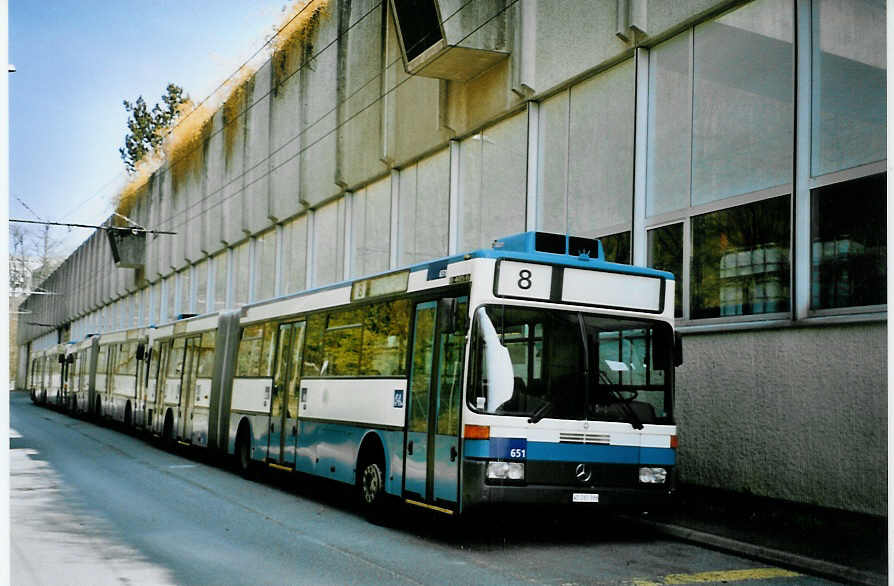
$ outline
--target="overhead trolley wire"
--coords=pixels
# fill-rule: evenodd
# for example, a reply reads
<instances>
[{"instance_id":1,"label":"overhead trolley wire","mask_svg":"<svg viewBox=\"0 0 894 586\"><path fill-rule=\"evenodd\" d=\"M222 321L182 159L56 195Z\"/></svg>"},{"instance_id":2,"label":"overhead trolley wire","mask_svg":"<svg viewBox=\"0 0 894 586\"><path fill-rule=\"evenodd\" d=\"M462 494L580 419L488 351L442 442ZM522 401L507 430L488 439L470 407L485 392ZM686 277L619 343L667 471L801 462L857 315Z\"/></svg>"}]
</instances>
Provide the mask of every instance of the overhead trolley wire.
<instances>
[{"instance_id":1,"label":"overhead trolley wire","mask_svg":"<svg viewBox=\"0 0 894 586\"><path fill-rule=\"evenodd\" d=\"M10 218L9 222L47 225L56 226L91 228L95 229L111 231L122 231L134 233L164 234L173 235L177 232L158 230L148 229L141 227L123 227L103 225L92 225L76 223L66 223L17 219Z\"/></svg>"}]
</instances>

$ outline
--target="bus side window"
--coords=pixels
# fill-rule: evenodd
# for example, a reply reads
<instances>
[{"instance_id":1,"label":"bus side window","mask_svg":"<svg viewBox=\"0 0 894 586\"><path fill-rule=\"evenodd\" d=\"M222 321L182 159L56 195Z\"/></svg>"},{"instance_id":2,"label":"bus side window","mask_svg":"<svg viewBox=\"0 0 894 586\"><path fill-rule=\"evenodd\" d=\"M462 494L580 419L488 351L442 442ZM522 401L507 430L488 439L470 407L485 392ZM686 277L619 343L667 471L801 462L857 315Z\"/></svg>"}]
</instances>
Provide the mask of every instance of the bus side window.
<instances>
[{"instance_id":1,"label":"bus side window","mask_svg":"<svg viewBox=\"0 0 894 586\"><path fill-rule=\"evenodd\" d=\"M322 364L322 343L323 331L325 327L326 318L326 314L315 314L308 317L307 321L306 342L302 372L302 376L320 376Z\"/></svg>"},{"instance_id":2,"label":"bus side window","mask_svg":"<svg viewBox=\"0 0 894 586\"><path fill-rule=\"evenodd\" d=\"M243 328L241 334L237 355L237 360L235 376L240 377L250 377L259 376L259 363L262 351L263 341L263 324L257 324Z\"/></svg>"},{"instance_id":3,"label":"bus side window","mask_svg":"<svg viewBox=\"0 0 894 586\"><path fill-rule=\"evenodd\" d=\"M406 347L408 335L410 312L410 300L398 300L390 302L374 304L366 308L363 323L362 345L359 375L368 376L405 376L406 358Z\"/></svg>"},{"instance_id":4,"label":"bus side window","mask_svg":"<svg viewBox=\"0 0 894 586\"><path fill-rule=\"evenodd\" d=\"M199 361L197 375L198 378L210 378L212 373L213 368L216 339L216 331L213 330L202 334L199 352Z\"/></svg>"}]
</instances>

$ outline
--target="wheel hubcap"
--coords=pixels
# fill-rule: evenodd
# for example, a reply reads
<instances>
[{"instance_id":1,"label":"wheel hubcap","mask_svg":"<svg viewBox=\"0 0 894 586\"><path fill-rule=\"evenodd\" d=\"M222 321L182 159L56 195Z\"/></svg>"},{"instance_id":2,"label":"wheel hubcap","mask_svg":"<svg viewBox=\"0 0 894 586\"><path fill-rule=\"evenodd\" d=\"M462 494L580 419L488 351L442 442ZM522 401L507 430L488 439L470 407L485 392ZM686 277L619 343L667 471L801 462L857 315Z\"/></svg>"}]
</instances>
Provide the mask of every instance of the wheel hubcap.
<instances>
[{"instance_id":1,"label":"wheel hubcap","mask_svg":"<svg viewBox=\"0 0 894 586\"><path fill-rule=\"evenodd\" d=\"M375 499L380 489L380 480L378 472L378 468L374 465L370 465L364 470L363 481L364 500L368 503L372 503Z\"/></svg>"}]
</instances>

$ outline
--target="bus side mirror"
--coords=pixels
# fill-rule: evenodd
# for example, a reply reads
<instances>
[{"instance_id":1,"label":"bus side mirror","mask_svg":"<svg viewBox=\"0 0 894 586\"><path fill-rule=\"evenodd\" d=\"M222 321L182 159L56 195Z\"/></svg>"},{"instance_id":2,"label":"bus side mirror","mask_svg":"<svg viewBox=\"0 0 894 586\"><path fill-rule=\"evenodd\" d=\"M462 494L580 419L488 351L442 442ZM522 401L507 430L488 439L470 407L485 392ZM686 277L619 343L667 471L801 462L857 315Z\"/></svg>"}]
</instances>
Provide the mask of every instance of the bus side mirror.
<instances>
[{"instance_id":1,"label":"bus side mirror","mask_svg":"<svg viewBox=\"0 0 894 586\"><path fill-rule=\"evenodd\" d=\"M137 347L136 352L136 360L140 361L144 359L145 353L145 348L143 344L139 344Z\"/></svg>"},{"instance_id":2,"label":"bus side mirror","mask_svg":"<svg viewBox=\"0 0 894 586\"><path fill-rule=\"evenodd\" d=\"M75 355L73 354L69 354L66 359L69 364L73 364L75 361Z\"/></svg>"},{"instance_id":3,"label":"bus side mirror","mask_svg":"<svg viewBox=\"0 0 894 586\"><path fill-rule=\"evenodd\" d=\"M65 355L61 354L59 354L58 357L58 361L61 365L62 364L65 362Z\"/></svg>"},{"instance_id":4,"label":"bus side mirror","mask_svg":"<svg viewBox=\"0 0 894 586\"><path fill-rule=\"evenodd\" d=\"M683 354L682 337L679 332L675 332L674 339L674 364L677 368L683 364Z\"/></svg>"}]
</instances>

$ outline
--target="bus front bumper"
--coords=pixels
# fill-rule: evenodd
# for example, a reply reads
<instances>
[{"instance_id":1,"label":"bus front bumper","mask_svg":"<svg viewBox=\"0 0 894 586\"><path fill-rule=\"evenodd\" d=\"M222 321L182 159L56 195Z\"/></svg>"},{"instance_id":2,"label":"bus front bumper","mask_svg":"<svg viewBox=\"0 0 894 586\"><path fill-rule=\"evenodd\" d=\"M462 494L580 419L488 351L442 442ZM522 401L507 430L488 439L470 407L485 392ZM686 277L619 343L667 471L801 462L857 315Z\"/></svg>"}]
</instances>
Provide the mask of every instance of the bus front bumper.
<instances>
[{"instance_id":1,"label":"bus front bumper","mask_svg":"<svg viewBox=\"0 0 894 586\"><path fill-rule=\"evenodd\" d=\"M525 504L589 506L604 508L627 510L646 510L663 508L671 504L675 497L674 475L669 473L667 483L660 485L645 485L632 482L625 486L607 486L596 483L587 484L567 482L557 484L523 483L519 484L505 483L501 484L485 480L486 461L466 460L463 464L462 510L490 504Z\"/></svg>"}]
</instances>

